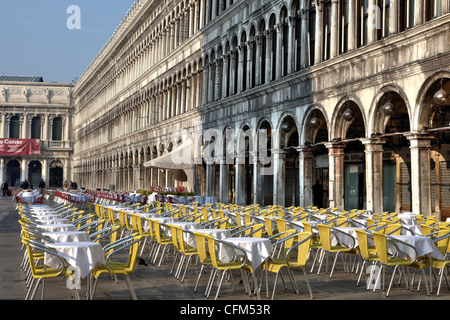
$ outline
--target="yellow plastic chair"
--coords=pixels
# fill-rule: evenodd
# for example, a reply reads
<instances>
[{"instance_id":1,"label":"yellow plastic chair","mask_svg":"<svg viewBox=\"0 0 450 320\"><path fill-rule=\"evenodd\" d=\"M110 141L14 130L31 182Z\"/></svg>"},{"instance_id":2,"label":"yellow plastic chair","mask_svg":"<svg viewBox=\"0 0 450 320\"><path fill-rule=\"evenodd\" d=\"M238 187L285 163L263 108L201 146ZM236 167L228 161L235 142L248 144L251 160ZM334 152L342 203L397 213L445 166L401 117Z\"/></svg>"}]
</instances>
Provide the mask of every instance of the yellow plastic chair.
<instances>
[{"instance_id":1,"label":"yellow plastic chair","mask_svg":"<svg viewBox=\"0 0 450 320\"><path fill-rule=\"evenodd\" d=\"M319 266L318 273L319 275L323 261L327 255L332 254L335 256L332 268L330 274L330 278L332 277L336 264L338 256L342 253L353 254L357 254L358 252L356 249L343 246L339 244L335 245L332 245L331 240L331 231L330 226L322 224L318 224L317 227L318 227L322 253ZM344 264L345 269L345 263L343 260Z\"/></svg>"},{"instance_id":2,"label":"yellow plastic chair","mask_svg":"<svg viewBox=\"0 0 450 320\"><path fill-rule=\"evenodd\" d=\"M448 264L450 266L450 260L447 259L447 254L450 248L450 229L442 229L437 232L437 237L433 240L438 249L444 257L444 259L431 258L431 261L427 258L423 260L425 267L430 267L439 270L439 278L437 292L437 296L439 296L442 282L442 279L446 272ZM448 279L447 282L448 285Z\"/></svg>"},{"instance_id":3,"label":"yellow plastic chair","mask_svg":"<svg viewBox=\"0 0 450 320\"><path fill-rule=\"evenodd\" d=\"M299 269L303 272L305 279L311 298L315 298L314 297L306 271L306 266L312 241L312 234L308 232L296 233L295 229L285 231L290 234L280 241L284 243L284 254L282 258L270 258L267 262L267 266L266 270L270 272L276 273L271 299L273 300L275 296L278 277L281 273L282 269L287 269L291 282L297 295L299 291L292 269ZM296 253L295 258L292 259L294 253Z\"/></svg>"},{"instance_id":4,"label":"yellow plastic chair","mask_svg":"<svg viewBox=\"0 0 450 320\"><path fill-rule=\"evenodd\" d=\"M415 248L409 244L396 239L394 239L382 233L374 231L372 234L373 235L377 253L381 267L378 273L374 288L374 292L377 287L380 280L381 274L387 267L394 267L391 278L390 283L386 295L388 297L391 289L396 272L399 267L410 267L421 271L423 279L426 279L424 270L424 266L418 259L417 253ZM396 246L396 242L406 246L410 247L415 254L413 257L406 259L398 257L393 257L388 254L388 238L392 245ZM428 286L427 281L424 281L426 287L427 295L431 295ZM408 287L408 283L407 279L405 279L407 287Z\"/></svg>"},{"instance_id":5,"label":"yellow plastic chair","mask_svg":"<svg viewBox=\"0 0 450 320\"><path fill-rule=\"evenodd\" d=\"M95 280L90 296L93 300L95 293L99 277L103 274L118 275L123 275L125 279L132 298L133 300L137 300L137 297L130 276L135 270L140 242L143 237L140 235L133 235L117 241L104 248L104 250L111 251L106 258L106 265L97 267L91 270L91 277ZM118 261L110 261L119 253L121 253L128 248L128 256L126 262Z\"/></svg>"},{"instance_id":6,"label":"yellow plastic chair","mask_svg":"<svg viewBox=\"0 0 450 320\"><path fill-rule=\"evenodd\" d=\"M322 245L320 242L320 238L318 232L314 232L316 228L312 226L309 222L303 221L302 223L304 228L304 232L307 232L312 234L312 241L310 247L310 252L315 251L315 253L313 261L310 272L313 272L314 268L315 265L320 254L322 250Z\"/></svg>"},{"instance_id":7,"label":"yellow plastic chair","mask_svg":"<svg viewBox=\"0 0 450 320\"><path fill-rule=\"evenodd\" d=\"M183 283L186 276L187 271L189 267L193 256L198 256L198 250L194 247L190 246L186 241L184 235L184 230L179 226L171 224L167 224L170 226L172 237L173 244L177 252L181 257L179 265L176 273L175 274L175 278L180 279L181 271L187 256L187 261L183 275L180 281ZM176 256L170 273L172 274L174 268L176 263Z\"/></svg>"},{"instance_id":8,"label":"yellow plastic chair","mask_svg":"<svg viewBox=\"0 0 450 320\"><path fill-rule=\"evenodd\" d=\"M44 245L25 236L22 236L22 242L25 246L28 258L28 263L32 276L32 280L29 287L25 300L33 300L41 282L43 283L42 288L41 299L44 300L44 292L45 284L44 286L45 279L62 277L65 281L73 276L73 270L69 270L64 261L55 251L48 248ZM39 265L37 263L42 260L44 254L51 255L61 261L57 270L43 264ZM73 292L77 300L80 300L77 290L75 288Z\"/></svg>"},{"instance_id":9,"label":"yellow plastic chair","mask_svg":"<svg viewBox=\"0 0 450 320\"><path fill-rule=\"evenodd\" d=\"M229 274L232 278L231 270L239 270L241 274L246 291L250 296L252 291L251 291L247 275L249 272L252 277L254 282L255 288L258 286L257 280L253 268L247 263L248 259L246 253L243 249L230 243L215 238L208 234L204 234L207 240L207 242L212 264L214 268L212 278L213 279L218 275L220 280L218 286L215 298L216 301L219 296L222 285L224 279L226 274ZM219 244L224 246L228 246L236 251L240 251L243 257L242 261L235 261L225 262L221 261L218 255L217 247ZM212 288L212 283L209 288L206 296L208 297L210 293ZM258 298L260 298L258 289L257 291Z\"/></svg>"},{"instance_id":10,"label":"yellow plastic chair","mask_svg":"<svg viewBox=\"0 0 450 320\"><path fill-rule=\"evenodd\" d=\"M194 289L194 292L197 292L201 277L205 269L206 268L210 267L212 269L211 272L211 276L213 272L212 266L213 267L211 258L210 257L207 247L207 243L206 238L203 233L201 233L194 231L193 233L195 237L196 245L198 253L199 261L201 265L200 271L199 271L198 275ZM207 284L205 292L205 297L206 295L210 284L212 279L210 278Z\"/></svg>"},{"instance_id":11,"label":"yellow plastic chair","mask_svg":"<svg viewBox=\"0 0 450 320\"><path fill-rule=\"evenodd\" d=\"M372 240L372 236L367 231L360 229L356 229L359 251L363 260L363 262L357 282L356 286L359 286L360 281L362 277L363 272L365 271L364 268L367 263L372 263L374 266L378 261L378 257L376 251L375 245L369 242L369 236ZM369 290L369 286L367 286L367 290Z\"/></svg>"},{"instance_id":12,"label":"yellow plastic chair","mask_svg":"<svg viewBox=\"0 0 450 320\"><path fill-rule=\"evenodd\" d=\"M162 249L161 255L159 260L158 267L160 267L164 260L165 255L167 247L167 246L172 245L173 245L173 240L171 236L168 236L164 234L162 228L162 224L160 223L156 220L151 220L153 225L153 229L157 246L156 250L157 250L154 257L154 261L153 264L155 262L160 250Z\"/></svg>"}]
</instances>

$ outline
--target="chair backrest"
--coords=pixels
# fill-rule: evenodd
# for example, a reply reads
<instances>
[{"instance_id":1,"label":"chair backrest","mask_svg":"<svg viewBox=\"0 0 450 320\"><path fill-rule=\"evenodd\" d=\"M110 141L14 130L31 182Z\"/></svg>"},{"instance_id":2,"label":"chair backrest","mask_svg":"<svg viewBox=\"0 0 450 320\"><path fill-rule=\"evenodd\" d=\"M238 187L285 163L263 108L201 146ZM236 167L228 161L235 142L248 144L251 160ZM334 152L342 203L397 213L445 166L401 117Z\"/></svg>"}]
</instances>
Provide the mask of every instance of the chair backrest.
<instances>
[{"instance_id":1,"label":"chair backrest","mask_svg":"<svg viewBox=\"0 0 450 320\"><path fill-rule=\"evenodd\" d=\"M281 244L283 244L283 251L285 257L286 255L290 248L291 249L294 243L295 239L295 237L291 235L293 235L297 233L297 231L293 229L288 229L290 230L286 230L281 236L281 239L274 244L273 246Z\"/></svg>"},{"instance_id":2,"label":"chair backrest","mask_svg":"<svg viewBox=\"0 0 450 320\"><path fill-rule=\"evenodd\" d=\"M274 235L273 228L273 222L271 218L267 216L264 217L265 225L265 229L267 233L268 236L270 237Z\"/></svg>"},{"instance_id":3,"label":"chair backrest","mask_svg":"<svg viewBox=\"0 0 450 320\"><path fill-rule=\"evenodd\" d=\"M361 229L357 229L355 230L357 234L358 244L361 256L365 259L368 259L370 255L369 250L368 236L367 232Z\"/></svg>"},{"instance_id":4,"label":"chair backrest","mask_svg":"<svg viewBox=\"0 0 450 320\"><path fill-rule=\"evenodd\" d=\"M450 237L444 237L450 233L450 229L442 228L444 229L440 229L437 233L435 244L438 249L442 254L444 257L448 251L449 248L450 250ZM443 238L439 240L438 238L442 238L441 237Z\"/></svg>"},{"instance_id":5,"label":"chair backrest","mask_svg":"<svg viewBox=\"0 0 450 320\"><path fill-rule=\"evenodd\" d=\"M127 214L126 212L122 210L118 210L119 220L122 227L128 230L130 229L129 223L128 219Z\"/></svg>"},{"instance_id":6,"label":"chair backrest","mask_svg":"<svg viewBox=\"0 0 450 320\"><path fill-rule=\"evenodd\" d=\"M245 224L248 224L252 222L252 219L249 213L243 213L244 219Z\"/></svg>"},{"instance_id":7,"label":"chair backrest","mask_svg":"<svg viewBox=\"0 0 450 320\"><path fill-rule=\"evenodd\" d=\"M317 225L319 232L320 243L321 243L324 250L331 250L331 242L330 238L331 234L330 227L327 225L319 224Z\"/></svg>"},{"instance_id":8,"label":"chair backrest","mask_svg":"<svg viewBox=\"0 0 450 320\"><path fill-rule=\"evenodd\" d=\"M348 227L348 218L344 217L345 218L338 218L336 221L336 226L341 227Z\"/></svg>"},{"instance_id":9,"label":"chair backrest","mask_svg":"<svg viewBox=\"0 0 450 320\"><path fill-rule=\"evenodd\" d=\"M214 267L218 267L219 265L219 261L217 257L216 244L215 238L212 236L207 234L203 234L203 235L206 239L210 258L211 258L211 262Z\"/></svg>"},{"instance_id":10,"label":"chair backrest","mask_svg":"<svg viewBox=\"0 0 450 320\"><path fill-rule=\"evenodd\" d=\"M182 240L182 233L180 238L180 233L181 229L180 227L169 223L168 225L170 228L171 235L173 243L173 245L176 251L183 252L182 249L182 247L180 243Z\"/></svg>"},{"instance_id":11,"label":"chair backrest","mask_svg":"<svg viewBox=\"0 0 450 320\"><path fill-rule=\"evenodd\" d=\"M195 237L196 245L200 262L206 264L209 260L209 256L207 248L207 241L205 236L201 233L194 231L193 233Z\"/></svg>"},{"instance_id":12,"label":"chair backrest","mask_svg":"<svg viewBox=\"0 0 450 320\"><path fill-rule=\"evenodd\" d=\"M301 265L305 266L308 260L310 249L312 242L312 233L308 232L300 232L302 233L298 233L296 245L291 247L288 251L287 253L288 257L288 261L290 258L290 256L293 249L296 248L297 252L296 261L295 261L297 265Z\"/></svg>"},{"instance_id":13,"label":"chair backrest","mask_svg":"<svg viewBox=\"0 0 450 320\"><path fill-rule=\"evenodd\" d=\"M245 232L246 236L251 236L255 238L261 238L264 230L265 229L264 224L253 224L251 228L246 230Z\"/></svg>"},{"instance_id":14,"label":"chair backrest","mask_svg":"<svg viewBox=\"0 0 450 320\"><path fill-rule=\"evenodd\" d=\"M130 273L134 272L138 256L139 248L141 239L144 237L140 235L133 235L135 236L130 236L126 242L124 241L122 246L120 246L116 249L110 252L106 258L106 262L108 265L108 261L111 256L116 252L120 251L124 249L129 248L128 254L128 258L127 262L123 265L124 269L125 272ZM124 240L121 239L116 241L120 243Z\"/></svg>"},{"instance_id":15,"label":"chair backrest","mask_svg":"<svg viewBox=\"0 0 450 320\"><path fill-rule=\"evenodd\" d=\"M140 234L143 235L144 232L143 232L141 216L137 214L132 213L128 213L129 218L130 216L131 222L131 230Z\"/></svg>"},{"instance_id":16,"label":"chair backrest","mask_svg":"<svg viewBox=\"0 0 450 320\"><path fill-rule=\"evenodd\" d=\"M280 217L277 217L275 218L276 220L278 231L279 233L287 231L286 230L286 221L285 219Z\"/></svg>"},{"instance_id":17,"label":"chair backrest","mask_svg":"<svg viewBox=\"0 0 450 320\"><path fill-rule=\"evenodd\" d=\"M201 207L201 208L203 219L205 222L209 220L208 213L208 209L205 207Z\"/></svg>"},{"instance_id":18,"label":"chair backrest","mask_svg":"<svg viewBox=\"0 0 450 320\"><path fill-rule=\"evenodd\" d=\"M384 234L391 235L399 235L401 234L402 226L401 224L397 224L391 223L386 226L386 228L382 229Z\"/></svg>"},{"instance_id":19,"label":"chair backrest","mask_svg":"<svg viewBox=\"0 0 450 320\"><path fill-rule=\"evenodd\" d=\"M378 258L379 258L380 262L384 263L388 263L389 259L387 248L387 238L385 234L378 232L375 231L371 233L373 234L376 249Z\"/></svg>"}]
</instances>

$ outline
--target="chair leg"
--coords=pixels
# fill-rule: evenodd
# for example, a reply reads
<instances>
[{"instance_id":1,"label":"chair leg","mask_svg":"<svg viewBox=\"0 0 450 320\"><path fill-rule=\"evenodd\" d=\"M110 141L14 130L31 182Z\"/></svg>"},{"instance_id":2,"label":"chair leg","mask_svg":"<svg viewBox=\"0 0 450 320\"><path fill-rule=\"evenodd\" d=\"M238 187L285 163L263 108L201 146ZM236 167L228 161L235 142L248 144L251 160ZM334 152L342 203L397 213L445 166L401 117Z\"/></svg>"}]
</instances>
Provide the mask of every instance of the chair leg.
<instances>
[{"instance_id":1,"label":"chair leg","mask_svg":"<svg viewBox=\"0 0 450 320\"><path fill-rule=\"evenodd\" d=\"M386 297L388 297L390 293L391 288L393 283L396 271L398 268L397 264L394 268L394 270L393 270L390 282L387 293L386 292Z\"/></svg>"},{"instance_id":2,"label":"chair leg","mask_svg":"<svg viewBox=\"0 0 450 320\"><path fill-rule=\"evenodd\" d=\"M218 300L219 295L220 291L224 278L226 274L226 270L225 269L222 273L216 294L215 299L216 300ZM220 276L220 271L219 274Z\"/></svg>"},{"instance_id":3,"label":"chair leg","mask_svg":"<svg viewBox=\"0 0 450 320\"><path fill-rule=\"evenodd\" d=\"M203 263L200 269L200 271L198 275L196 283L194 289L194 293L196 292L200 281L201 276L205 268L205 266Z\"/></svg>"},{"instance_id":4,"label":"chair leg","mask_svg":"<svg viewBox=\"0 0 450 320\"><path fill-rule=\"evenodd\" d=\"M358 279L356 285L358 288L361 279L362 277L363 272L365 264L366 264L366 260L364 260L362 264Z\"/></svg>"},{"instance_id":5,"label":"chair leg","mask_svg":"<svg viewBox=\"0 0 450 320\"><path fill-rule=\"evenodd\" d=\"M184 273L183 274L181 281L183 283L186 276L186 274L192 259L192 255L190 255L187 262Z\"/></svg>"},{"instance_id":6,"label":"chair leg","mask_svg":"<svg viewBox=\"0 0 450 320\"><path fill-rule=\"evenodd\" d=\"M131 296L133 300L137 300L137 298L133 284L131 278L129 274L126 274L125 277L126 282L130 292Z\"/></svg>"}]
</instances>

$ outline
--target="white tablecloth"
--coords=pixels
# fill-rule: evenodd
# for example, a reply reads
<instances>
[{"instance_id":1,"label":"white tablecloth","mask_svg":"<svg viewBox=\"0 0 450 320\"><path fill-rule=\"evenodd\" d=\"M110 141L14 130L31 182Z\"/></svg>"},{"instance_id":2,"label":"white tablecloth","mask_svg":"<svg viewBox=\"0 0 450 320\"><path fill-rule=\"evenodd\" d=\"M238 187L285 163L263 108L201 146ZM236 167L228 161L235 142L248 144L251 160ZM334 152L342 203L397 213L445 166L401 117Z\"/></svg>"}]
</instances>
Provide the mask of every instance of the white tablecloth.
<instances>
[{"instance_id":1,"label":"white tablecloth","mask_svg":"<svg viewBox=\"0 0 450 320\"><path fill-rule=\"evenodd\" d=\"M71 221L67 219L61 218L42 218L38 219L39 222L45 224L71 224Z\"/></svg>"},{"instance_id":2,"label":"white tablecloth","mask_svg":"<svg viewBox=\"0 0 450 320\"><path fill-rule=\"evenodd\" d=\"M411 245L416 248L417 253L419 257L429 254L434 258L441 259L445 259L441 253L437 248L431 238L423 236L396 235L390 237L400 240ZM399 254L404 257L406 253L406 255L410 257L414 257L414 253L413 249L408 246L402 244L396 241L398 247L401 252Z\"/></svg>"},{"instance_id":3,"label":"white tablecloth","mask_svg":"<svg viewBox=\"0 0 450 320\"><path fill-rule=\"evenodd\" d=\"M215 238L219 239L223 239L231 237L231 233L230 230L226 229L193 229L189 231L196 232L206 234L213 236ZM192 244L192 246L196 248L195 237L194 235L194 240Z\"/></svg>"},{"instance_id":4,"label":"white tablecloth","mask_svg":"<svg viewBox=\"0 0 450 320\"><path fill-rule=\"evenodd\" d=\"M40 224L36 226L47 231L53 232L70 231L77 231L76 227L72 224Z\"/></svg>"},{"instance_id":5,"label":"white tablecloth","mask_svg":"<svg viewBox=\"0 0 450 320\"><path fill-rule=\"evenodd\" d=\"M351 227L333 227L335 228L331 228L331 244L333 245L337 245L338 243L345 247L354 248L358 246L358 242L356 230L358 229L362 229L363 228ZM334 231L337 230L339 231Z\"/></svg>"},{"instance_id":6,"label":"white tablecloth","mask_svg":"<svg viewBox=\"0 0 450 320\"><path fill-rule=\"evenodd\" d=\"M65 232L44 232L43 235L54 240L59 243L72 242L89 242L90 240L88 233L83 231L69 231Z\"/></svg>"},{"instance_id":7,"label":"white tablecloth","mask_svg":"<svg viewBox=\"0 0 450 320\"><path fill-rule=\"evenodd\" d=\"M252 267L255 271L272 253L272 248L270 240L266 238L238 237L231 237L222 239L227 242L231 243L243 249L247 253L248 262ZM222 261L230 261L234 256L235 250L229 246L223 245L219 245L219 259ZM241 252L236 252L238 256L242 254Z\"/></svg>"},{"instance_id":8,"label":"white tablecloth","mask_svg":"<svg viewBox=\"0 0 450 320\"><path fill-rule=\"evenodd\" d=\"M60 256L66 260L68 264L78 271L81 278L84 279L89 273L92 268L101 265L105 265L106 261L101 245L101 244L94 242L68 242L66 243L59 243L47 244L48 247L56 250ZM55 268L57 268L60 261L48 254L46 254L44 260L46 265Z\"/></svg>"}]
</instances>

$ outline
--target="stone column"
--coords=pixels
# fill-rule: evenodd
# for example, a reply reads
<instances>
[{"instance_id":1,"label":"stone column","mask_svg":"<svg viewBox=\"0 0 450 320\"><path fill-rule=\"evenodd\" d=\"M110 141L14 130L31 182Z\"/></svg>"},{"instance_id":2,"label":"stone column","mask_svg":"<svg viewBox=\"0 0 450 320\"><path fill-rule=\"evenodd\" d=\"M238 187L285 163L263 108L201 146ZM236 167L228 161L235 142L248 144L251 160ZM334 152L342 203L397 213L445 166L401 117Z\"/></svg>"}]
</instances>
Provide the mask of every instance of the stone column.
<instances>
[{"instance_id":1,"label":"stone column","mask_svg":"<svg viewBox=\"0 0 450 320\"><path fill-rule=\"evenodd\" d=\"M299 172L300 206L305 207L313 205L313 196L312 187L314 183L313 178L313 162L314 158L313 154L314 148L310 147L304 147L299 149Z\"/></svg>"},{"instance_id":2,"label":"stone column","mask_svg":"<svg viewBox=\"0 0 450 320\"><path fill-rule=\"evenodd\" d=\"M377 19L379 18L381 22L382 18L383 17L377 17L378 12L374 11L376 10L380 10L380 8L376 7L376 1L374 0L369 0L368 14L367 31L368 32L367 37L367 42L368 44L372 43L376 41L377 29ZM378 8L374 10L369 9L372 8Z\"/></svg>"},{"instance_id":3,"label":"stone column","mask_svg":"<svg viewBox=\"0 0 450 320\"><path fill-rule=\"evenodd\" d=\"M356 48L356 39L357 35L356 28L356 13L357 15L356 8L356 0L349 0L349 6L348 27L348 41L347 46L349 51L350 51ZM394 0L394 2L396 1L398 0Z\"/></svg>"},{"instance_id":4,"label":"stone column","mask_svg":"<svg viewBox=\"0 0 450 320\"><path fill-rule=\"evenodd\" d=\"M283 35L284 37L283 29L283 25L279 23L276 27L277 36L276 51L276 79L280 79L282 77L284 64L283 42Z\"/></svg>"},{"instance_id":5,"label":"stone column","mask_svg":"<svg viewBox=\"0 0 450 320\"><path fill-rule=\"evenodd\" d=\"M245 161L245 156L237 156L235 159L236 166L235 173L235 204L240 205L246 205L246 188Z\"/></svg>"},{"instance_id":6,"label":"stone column","mask_svg":"<svg viewBox=\"0 0 450 320\"><path fill-rule=\"evenodd\" d=\"M398 14L399 0L391 0L390 4L389 19L389 34L392 35L398 33Z\"/></svg>"},{"instance_id":7,"label":"stone column","mask_svg":"<svg viewBox=\"0 0 450 320\"><path fill-rule=\"evenodd\" d=\"M0 181L2 184L5 179L6 181L5 168L5 163L4 159L0 159ZM10 183L9 181L8 183ZM10 187L12 187L11 185Z\"/></svg>"},{"instance_id":8,"label":"stone column","mask_svg":"<svg viewBox=\"0 0 450 320\"><path fill-rule=\"evenodd\" d=\"M228 79L229 75L228 70L228 63L229 65L228 58L229 57L228 55L224 55L223 58L223 63L222 82L222 97L224 97L228 96L227 93Z\"/></svg>"},{"instance_id":9,"label":"stone column","mask_svg":"<svg viewBox=\"0 0 450 320\"><path fill-rule=\"evenodd\" d=\"M202 101L202 105L204 105L208 104L208 94L209 74L209 65L205 65L203 68L203 82Z\"/></svg>"},{"instance_id":10,"label":"stone column","mask_svg":"<svg viewBox=\"0 0 450 320\"><path fill-rule=\"evenodd\" d=\"M256 40L256 51L255 58L256 56L255 62L256 60L255 73L255 86L261 84L261 73L262 53L262 40L260 36L257 36L255 42Z\"/></svg>"},{"instance_id":11,"label":"stone column","mask_svg":"<svg viewBox=\"0 0 450 320\"><path fill-rule=\"evenodd\" d=\"M295 69L295 65L296 61L295 56L295 21L293 17L287 17L286 19L288 30L288 49L287 74L288 74L292 73Z\"/></svg>"},{"instance_id":12,"label":"stone column","mask_svg":"<svg viewBox=\"0 0 450 320\"><path fill-rule=\"evenodd\" d=\"M328 58L333 58L337 56L339 54L338 50L339 46L339 18L338 7L339 3L338 0L332 0L331 9L332 13L331 14L331 24L329 27L331 28L330 33L331 37L330 42L330 57Z\"/></svg>"},{"instance_id":13,"label":"stone column","mask_svg":"<svg viewBox=\"0 0 450 320\"><path fill-rule=\"evenodd\" d=\"M304 9L300 10L301 16L301 47L302 47L300 60L301 68L303 69L309 66L309 61L310 57L309 52L307 49L309 45L308 42L308 10Z\"/></svg>"},{"instance_id":14,"label":"stone column","mask_svg":"<svg viewBox=\"0 0 450 320\"><path fill-rule=\"evenodd\" d=\"M20 176L21 182L25 180L26 179L28 179L27 172L28 167L26 159L22 159L20 162L21 164L21 174Z\"/></svg>"},{"instance_id":15,"label":"stone column","mask_svg":"<svg viewBox=\"0 0 450 320\"><path fill-rule=\"evenodd\" d=\"M235 77L234 75L236 71L236 62L237 64L235 53L232 51L230 54L230 63L229 82L229 94L230 96L236 93L234 89L235 87Z\"/></svg>"},{"instance_id":16,"label":"stone column","mask_svg":"<svg viewBox=\"0 0 450 320\"><path fill-rule=\"evenodd\" d=\"M416 26L422 24L424 20L424 1L419 0L415 0L414 5L414 17L410 17L414 19L414 26Z\"/></svg>"},{"instance_id":17,"label":"stone column","mask_svg":"<svg viewBox=\"0 0 450 320\"><path fill-rule=\"evenodd\" d=\"M261 172L261 167L262 165L260 161L258 161L259 157L258 152L251 152L250 156L253 160L252 159L253 165L253 201L255 204L259 204L262 205L263 203L263 197L262 199L263 191L263 186Z\"/></svg>"},{"instance_id":18,"label":"stone column","mask_svg":"<svg viewBox=\"0 0 450 320\"><path fill-rule=\"evenodd\" d=\"M344 151L345 145L338 143L326 143L329 153L329 195L330 207L334 207L340 210L344 210Z\"/></svg>"},{"instance_id":19,"label":"stone column","mask_svg":"<svg viewBox=\"0 0 450 320\"><path fill-rule=\"evenodd\" d=\"M266 33L266 53L265 74L265 82L266 84L270 82L271 81L272 67L272 50L273 32L275 32L274 28L273 30L267 30Z\"/></svg>"},{"instance_id":20,"label":"stone column","mask_svg":"<svg viewBox=\"0 0 450 320\"><path fill-rule=\"evenodd\" d=\"M323 32L322 28L323 22L323 10L322 1L320 0L316 0L315 4L316 8L316 20L315 33L316 31L315 38L315 54L314 52L315 59L314 63L317 64L321 62L323 57L323 47L322 43L323 39Z\"/></svg>"},{"instance_id":21,"label":"stone column","mask_svg":"<svg viewBox=\"0 0 450 320\"><path fill-rule=\"evenodd\" d=\"M238 77L237 92L235 93L239 93L243 91L243 80L244 60L244 50L243 46L246 44L242 44L244 45L238 46L237 50L238 54L238 72L237 79Z\"/></svg>"},{"instance_id":22,"label":"stone column","mask_svg":"<svg viewBox=\"0 0 450 320\"><path fill-rule=\"evenodd\" d=\"M366 184L366 209L370 210L374 213L381 214L383 211L383 145L386 140L378 139L373 139L368 138L359 140L365 145L365 174Z\"/></svg>"},{"instance_id":23,"label":"stone column","mask_svg":"<svg viewBox=\"0 0 450 320\"><path fill-rule=\"evenodd\" d=\"M252 77L253 68L257 66L253 66L253 62L252 58L254 53L253 50L253 41L249 41L246 43L247 47L247 61L244 63L247 63L247 88L252 88L254 85Z\"/></svg>"},{"instance_id":24,"label":"stone column","mask_svg":"<svg viewBox=\"0 0 450 320\"><path fill-rule=\"evenodd\" d=\"M273 189L274 193L273 198L273 204L278 205L285 206L285 165L286 151L278 149L279 150L273 150L272 154L273 154L274 167L273 178Z\"/></svg>"},{"instance_id":25,"label":"stone column","mask_svg":"<svg viewBox=\"0 0 450 320\"><path fill-rule=\"evenodd\" d=\"M1 118L1 123L0 132L1 138L5 138L7 137L6 130L7 127L6 122L6 117L5 113L2 113Z\"/></svg>"},{"instance_id":26,"label":"stone column","mask_svg":"<svg viewBox=\"0 0 450 320\"><path fill-rule=\"evenodd\" d=\"M49 174L48 161L49 160L44 158L42 161L42 178L45 182L47 187L48 185L49 187Z\"/></svg>"},{"instance_id":27,"label":"stone column","mask_svg":"<svg viewBox=\"0 0 450 320\"><path fill-rule=\"evenodd\" d=\"M434 137L431 135L427 135L414 133L405 135L410 142L411 162L411 184L412 212L419 214L427 215L431 215L431 180L430 159L431 141Z\"/></svg>"},{"instance_id":28,"label":"stone column","mask_svg":"<svg viewBox=\"0 0 450 320\"><path fill-rule=\"evenodd\" d=\"M206 197L213 197L215 192L214 193L215 189L215 164L213 161L211 164L207 164L206 167Z\"/></svg>"},{"instance_id":29,"label":"stone column","mask_svg":"<svg viewBox=\"0 0 450 320\"><path fill-rule=\"evenodd\" d=\"M226 163L226 159L221 159L220 162L220 167L219 198L219 202L226 204L230 202L229 195L229 165Z\"/></svg>"}]
</instances>

